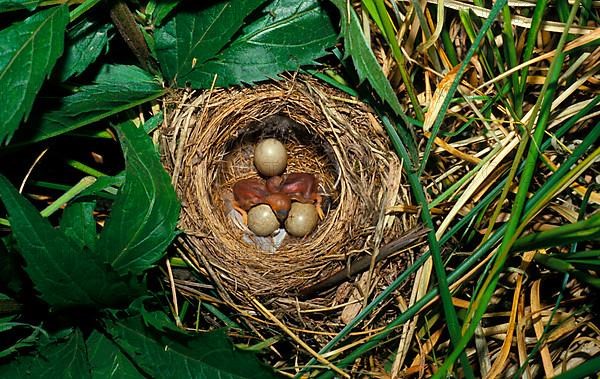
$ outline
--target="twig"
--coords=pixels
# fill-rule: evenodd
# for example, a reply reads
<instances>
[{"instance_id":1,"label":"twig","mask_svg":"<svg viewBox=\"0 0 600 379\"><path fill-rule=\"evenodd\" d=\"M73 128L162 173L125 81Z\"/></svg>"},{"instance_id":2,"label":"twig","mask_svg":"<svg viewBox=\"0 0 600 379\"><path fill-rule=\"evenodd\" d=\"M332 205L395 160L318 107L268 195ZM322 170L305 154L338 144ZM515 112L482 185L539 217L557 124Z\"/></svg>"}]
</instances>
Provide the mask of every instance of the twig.
<instances>
[{"instance_id":1,"label":"twig","mask_svg":"<svg viewBox=\"0 0 600 379\"><path fill-rule=\"evenodd\" d=\"M294 333L284 324L272 313L254 297L248 294L246 295L264 316L268 317L297 343L301 346L320 362L328 367L340 375L346 378L350 378L350 375L349 375L334 365L329 361L321 355L316 352Z\"/></svg>"},{"instance_id":2,"label":"twig","mask_svg":"<svg viewBox=\"0 0 600 379\"><path fill-rule=\"evenodd\" d=\"M366 255L351 264L349 268L343 269L339 271L327 278L309 287L299 290L299 296L305 298L317 293L335 286L368 269L371 261L371 255ZM430 230L420 226L412 229L404 235L396 240L384 246L380 250L375 263L382 261L394 253L414 243L424 237Z\"/></svg>"}]
</instances>

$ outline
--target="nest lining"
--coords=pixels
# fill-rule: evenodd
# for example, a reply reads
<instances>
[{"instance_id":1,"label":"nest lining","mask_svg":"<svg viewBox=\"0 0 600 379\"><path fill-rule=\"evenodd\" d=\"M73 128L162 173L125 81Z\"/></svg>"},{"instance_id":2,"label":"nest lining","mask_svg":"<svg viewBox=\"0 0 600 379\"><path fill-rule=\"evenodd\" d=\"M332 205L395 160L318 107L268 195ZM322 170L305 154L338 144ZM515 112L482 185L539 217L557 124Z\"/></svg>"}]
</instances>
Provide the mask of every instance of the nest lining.
<instances>
[{"instance_id":1,"label":"nest lining","mask_svg":"<svg viewBox=\"0 0 600 379\"><path fill-rule=\"evenodd\" d=\"M291 79L247 88L209 91L199 94L183 93L167 125L160 130L163 159L182 201L181 229L185 231L186 245L191 247L189 259L197 268L211 277L226 298L245 298L244 292L256 296L278 297L292 294L339 269L356 256L369 252L399 236L405 227L393 217L385 214L385 209L397 204L402 165L391 151L382 128L366 106L310 78L296 77ZM288 147L288 172L308 172L318 175L326 216L313 233L303 239L287 236L274 252L264 248L243 225L237 223L231 212L231 187L237 180L258 176L252 164L253 146L259 139L276 136Z\"/></svg>"}]
</instances>

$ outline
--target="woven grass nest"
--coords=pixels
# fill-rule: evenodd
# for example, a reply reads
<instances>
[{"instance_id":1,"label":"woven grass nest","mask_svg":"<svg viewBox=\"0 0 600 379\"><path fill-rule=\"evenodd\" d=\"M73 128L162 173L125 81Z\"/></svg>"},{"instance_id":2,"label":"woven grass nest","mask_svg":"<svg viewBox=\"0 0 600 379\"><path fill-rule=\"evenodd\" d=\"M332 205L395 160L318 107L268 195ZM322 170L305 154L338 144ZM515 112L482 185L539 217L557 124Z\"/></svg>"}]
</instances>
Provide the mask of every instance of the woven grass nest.
<instances>
[{"instance_id":1,"label":"woven grass nest","mask_svg":"<svg viewBox=\"0 0 600 379\"><path fill-rule=\"evenodd\" d=\"M301 290L346 267L349 262L373 253L381 246L399 237L415 221L406 216L402 219L386 212L398 203L406 204L410 201L401 184L401 163L389 146L388 137L369 107L312 78L297 75L283 80L255 86L251 88L220 89L198 93L188 91L178 95L163 127L159 132L162 157L182 202L180 227L184 232L185 259L200 272L211 279L224 299L240 304L248 301L248 296L273 299L293 296ZM240 220L232 206L232 185L242 178L259 177L253 164L253 150L257 141L273 136L283 142L288 151L288 165L286 172L305 172L315 174L318 178L325 216L313 233L303 238L289 236L255 237ZM395 258L385 269L396 271L406 265Z\"/></svg>"}]
</instances>

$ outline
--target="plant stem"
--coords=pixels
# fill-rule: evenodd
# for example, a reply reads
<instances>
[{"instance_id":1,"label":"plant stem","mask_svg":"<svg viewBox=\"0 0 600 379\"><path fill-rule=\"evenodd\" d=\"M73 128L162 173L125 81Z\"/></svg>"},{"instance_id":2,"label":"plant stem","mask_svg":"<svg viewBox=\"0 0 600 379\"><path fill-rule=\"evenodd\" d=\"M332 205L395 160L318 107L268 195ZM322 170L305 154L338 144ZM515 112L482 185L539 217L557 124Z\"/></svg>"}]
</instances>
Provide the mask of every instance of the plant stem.
<instances>
[{"instance_id":1,"label":"plant stem","mask_svg":"<svg viewBox=\"0 0 600 379\"><path fill-rule=\"evenodd\" d=\"M103 176L107 176L107 175L85 164L75 160L70 159L72 160L67 160L66 164L86 174L97 178Z\"/></svg>"},{"instance_id":2,"label":"plant stem","mask_svg":"<svg viewBox=\"0 0 600 379\"><path fill-rule=\"evenodd\" d=\"M91 176L86 176L79 181L76 185L71 188L58 198L47 207L40 212L41 217L48 217L51 215L84 190L93 184L97 179Z\"/></svg>"},{"instance_id":3,"label":"plant stem","mask_svg":"<svg viewBox=\"0 0 600 379\"><path fill-rule=\"evenodd\" d=\"M142 33L125 1L121 0L113 0L110 12L110 16L119 33L125 42L137 58L142 68L149 72L156 73L157 71L152 64L152 57Z\"/></svg>"}]
</instances>

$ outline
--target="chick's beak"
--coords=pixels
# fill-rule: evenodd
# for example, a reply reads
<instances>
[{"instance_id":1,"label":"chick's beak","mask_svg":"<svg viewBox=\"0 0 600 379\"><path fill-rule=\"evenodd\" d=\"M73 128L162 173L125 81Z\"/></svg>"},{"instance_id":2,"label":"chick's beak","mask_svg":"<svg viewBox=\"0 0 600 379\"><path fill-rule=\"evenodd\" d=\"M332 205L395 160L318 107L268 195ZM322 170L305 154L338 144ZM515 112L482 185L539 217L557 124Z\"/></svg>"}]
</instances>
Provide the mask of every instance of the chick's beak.
<instances>
[{"instance_id":1,"label":"chick's beak","mask_svg":"<svg viewBox=\"0 0 600 379\"><path fill-rule=\"evenodd\" d=\"M286 219L288 215L288 210L283 209L275 211L277 219L283 224L283 223Z\"/></svg>"}]
</instances>

